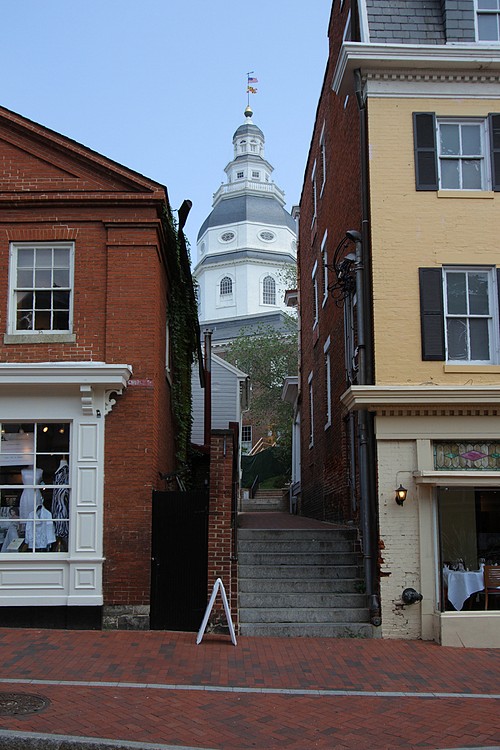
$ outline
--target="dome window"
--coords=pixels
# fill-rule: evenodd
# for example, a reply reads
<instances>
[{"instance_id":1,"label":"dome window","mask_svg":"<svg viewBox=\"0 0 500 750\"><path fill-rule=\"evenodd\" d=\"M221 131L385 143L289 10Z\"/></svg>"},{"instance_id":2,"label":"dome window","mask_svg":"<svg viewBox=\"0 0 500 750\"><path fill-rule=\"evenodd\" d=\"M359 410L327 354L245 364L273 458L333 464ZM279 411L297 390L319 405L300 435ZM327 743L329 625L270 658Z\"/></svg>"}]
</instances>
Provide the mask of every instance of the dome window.
<instances>
[{"instance_id":1,"label":"dome window","mask_svg":"<svg viewBox=\"0 0 500 750\"><path fill-rule=\"evenodd\" d=\"M263 280L262 291L263 294L262 299L263 304L270 305L276 305L276 284L274 279L270 276L266 276Z\"/></svg>"},{"instance_id":2,"label":"dome window","mask_svg":"<svg viewBox=\"0 0 500 750\"><path fill-rule=\"evenodd\" d=\"M259 179L260 177L260 173L261 172L253 170L255 171L252 171L252 178Z\"/></svg>"},{"instance_id":3,"label":"dome window","mask_svg":"<svg viewBox=\"0 0 500 750\"><path fill-rule=\"evenodd\" d=\"M228 231L221 234L220 239L223 242L231 242L235 237L235 233L231 231Z\"/></svg>"},{"instance_id":4,"label":"dome window","mask_svg":"<svg viewBox=\"0 0 500 750\"><path fill-rule=\"evenodd\" d=\"M269 231L261 231L259 235L260 239L261 239L266 242L270 242L274 241L276 236L273 232Z\"/></svg>"},{"instance_id":5,"label":"dome window","mask_svg":"<svg viewBox=\"0 0 500 750\"><path fill-rule=\"evenodd\" d=\"M242 171L238 171L236 174L237 179L243 179L244 175L244 172Z\"/></svg>"},{"instance_id":6,"label":"dome window","mask_svg":"<svg viewBox=\"0 0 500 750\"><path fill-rule=\"evenodd\" d=\"M231 277L225 276L227 277L223 277L220 283L220 293L221 297L226 296L232 295L233 288L232 281Z\"/></svg>"}]
</instances>

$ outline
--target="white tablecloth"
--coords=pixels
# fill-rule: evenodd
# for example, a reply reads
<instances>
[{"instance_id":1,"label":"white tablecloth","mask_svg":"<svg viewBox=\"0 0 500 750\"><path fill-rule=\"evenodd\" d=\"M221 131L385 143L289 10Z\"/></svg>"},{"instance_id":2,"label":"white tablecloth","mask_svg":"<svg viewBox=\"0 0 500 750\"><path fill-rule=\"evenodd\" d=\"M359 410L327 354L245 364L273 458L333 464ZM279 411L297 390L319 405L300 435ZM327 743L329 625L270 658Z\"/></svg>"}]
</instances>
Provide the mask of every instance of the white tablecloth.
<instances>
[{"instance_id":1,"label":"white tablecloth","mask_svg":"<svg viewBox=\"0 0 500 750\"><path fill-rule=\"evenodd\" d=\"M482 566L479 571L452 571L445 567L443 570L443 580L448 589L447 598L456 610L462 610L464 603L471 595L484 589L484 576Z\"/></svg>"}]
</instances>

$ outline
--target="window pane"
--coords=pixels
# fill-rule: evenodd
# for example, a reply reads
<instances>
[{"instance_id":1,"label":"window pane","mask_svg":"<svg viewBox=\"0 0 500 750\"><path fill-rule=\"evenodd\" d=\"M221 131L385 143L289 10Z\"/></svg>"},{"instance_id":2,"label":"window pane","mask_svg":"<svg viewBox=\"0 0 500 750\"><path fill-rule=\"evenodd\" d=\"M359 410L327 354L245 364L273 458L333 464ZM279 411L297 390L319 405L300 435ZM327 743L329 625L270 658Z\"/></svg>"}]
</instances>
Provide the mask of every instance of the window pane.
<instances>
[{"instance_id":1,"label":"window pane","mask_svg":"<svg viewBox=\"0 0 500 750\"><path fill-rule=\"evenodd\" d=\"M33 269L18 269L17 276L17 287L27 287L31 288L33 285Z\"/></svg>"},{"instance_id":2,"label":"window pane","mask_svg":"<svg viewBox=\"0 0 500 750\"><path fill-rule=\"evenodd\" d=\"M35 308L39 310L48 310L51 308L52 294L51 292L35 292Z\"/></svg>"},{"instance_id":3,"label":"window pane","mask_svg":"<svg viewBox=\"0 0 500 750\"><path fill-rule=\"evenodd\" d=\"M447 309L449 314L467 314L466 283L466 276L464 272L458 273L446 273L447 295Z\"/></svg>"},{"instance_id":4,"label":"window pane","mask_svg":"<svg viewBox=\"0 0 500 750\"><path fill-rule=\"evenodd\" d=\"M18 267L27 268L32 268L34 263L34 253L33 249L29 248L19 248L17 255L17 263Z\"/></svg>"},{"instance_id":5,"label":"window pane","mask_svg":"<svg viewBox=\"0 0 500 750\"><path fill-rule=\"evenodd\" d=\"M54 311L53 318L53 330L62 331L69 330L69 311Z\"/></svg>"},{"instance_id":6,"label":"window pane","mask_svg":"<svg viewBox=\"0 0 500 750\"><path fill-rule=\"evenodd\" d=\"M478 17L478 39L481 41L498 41L498 33L497 16L494 14L489 15L485 14L480 14Z\"/></svg>"},{"instance_id":7,"label":"window pane","mask_svg":"<svg viewBox=\"0 0 500 750\"><path fill-rule=\"evenodd\" d=\"M465 189L481 189L482 185L481 164L480 160L464 160L462 163L462 187Z\"/></svg>"},{"instance_id":8,"label":"window pane","mask_svg":"<svg viewBox=\"0 0 500 750\"><path fill-rule=\"evenodd\" d=\"M52 285L52 275L50 270L35 270L35 288L50 288Z\"/></svg>"},{"instance_id":9,"label":"window pane","mask_svg":"<svg viewBox=\"0 0 500 750\"><path fill-rule=\"evenodd\" d=\"M34 326L34 330L40 331L47 330L51 330L51 315L50 311L36 311L35 314Z\"/></svg>"},{"instance_id":10,"label":"window pane","mask_svg":"<svg viewBox=\"0 0 500 750\"><path fill-rule=\"evenodd\" d=\"M488 281L488 276L484 273L476 273L472 272L468 274L469 290L469 308L470 314L483 315L489 315Z\"/></svg>"},{"instance_id":11,"label":"window pane","mask_svg":"<svg viewBox=\"0 0 500 750\"><path fill-rule=\"evenodd\" d=\"M54 248L54 268L64 268L68 269L69 267L70 251L66 248Z\"/></svg>"},{"instance_id":12,"label":"window pane","mask_svg":"<svg viewBox=\"0 0 500 750\"><path fill-rule=\"evenodd\" d=\"M64 310L69 311L69 301L70 293L63 291L58 291L53 293L53 304L54 310Z\"/></svg>"},{"instance_id":13,"label":"window pane","mask_svg":"<svg viewBox=\"0 0 500 750\"><path fill-rule=\"evenodd\" d=\"M54 270L53 277L53 287L69 287L69 270L63 270Z\"/></svg>"},{"instance_id":14,"label":"window pane","mask_svg":"<svg viewBox=\"0 0 500 750\"><path fill-rule=\"evenodd\" d=\"M52 268L52 248L36 248L35 263L37 269L46 268Z\"/></svg>"},{"instance_id":15,"label":"window pane","mask_svg":"<svg viewBox=\"0 0 500 750\"><path fill-rule=\"evenodd\" d=\"M470 334L471 360L484 360L488 361L490 359L489 346L488 319L470 319Z\"/></svg>"},{"instance_id":16,"label":"window pane","mask_svg":"<svg viewBox=\"0 0 500 750\"><path fill-rule=\"evenodd\" d=\"M459 124L440 124L440 142L441 146L440 153L444 155L460 155Z\"/></svg>"},{"instance_id":17,"label":"window pane","mask_svg":"<svg viewBox=\"0 0 500 750\"><path fill-rule=\"evenodd\" d=\"M33 313L30 311L18 311L16 318L16 330L33 330Z\"/></svg>"},{"instance_id":18,"label":"window pane","mask_svg":"<svg viewBox=\"0 0 500 750\"><path fill-rule=\"evenodd\" d=\"M477 156L482 154L481 141L481 129L480 125L476 123L477 124L472 124L462 125L462 154L465 156Z\"/></svg>"},{"instance_id":19,"label":"window pane","mask_svg":"<svg viewBox=\"0 0 500 750\"><path fill-rule=\"evenodd\" d=\"M441 188L446 189L460 189L459 164L459 160L441 160L440 164L441 166Z\"/></svg>"},{"instance_id":20,"label":"window pane","mask_svg":"<svg viewBox=\"0 0 500 750\"><path fill-rule=\"evenodd\" d=\"M478 9L482 10L485 9L495 9L500 6L498 6L498 0L478 0Z\"/></svg>"},{"instance_id":21,"label":"window pane","mask_svg":"<svg viewBox=\"0 0 500 750\"><path fill-rule=\"evenodd\" d=\"M33 307L33 292L21 292L17 294L17 310L31 310Z\"/></svg>"},{"instance_id":22,"label":"window pane","mask_svg":"<svg viewBox=\"0 0 500 750\"><path fill-rule=\"evenodd\" d=\"M467 323L465 319L459 319L456 318L447 320L447 333L448 359L453 360L468 360L467 335Z\"/></svg>"}]
</instances>

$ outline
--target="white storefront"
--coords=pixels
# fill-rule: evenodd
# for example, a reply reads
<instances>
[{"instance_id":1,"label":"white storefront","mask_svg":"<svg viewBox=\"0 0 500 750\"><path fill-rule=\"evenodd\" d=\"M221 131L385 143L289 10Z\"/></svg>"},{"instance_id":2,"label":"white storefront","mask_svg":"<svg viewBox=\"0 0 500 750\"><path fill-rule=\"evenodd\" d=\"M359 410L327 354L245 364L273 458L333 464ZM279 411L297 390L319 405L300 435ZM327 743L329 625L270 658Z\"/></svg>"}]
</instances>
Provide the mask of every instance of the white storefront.
<instances>
[{"instance_id":1,"label":"white storefront","mask_svg":"<svg viewBox=\"0 0 500 750\"><path fill-rule=\"evenodd\" d=\"M111 365L98 362L0 364L0 416L1 430L0 453L0 607L55 606L102 606L104 445L105 419L115 402L115 398L126 386L132 370L129 365Z\"/></svg>"}]
</instances>

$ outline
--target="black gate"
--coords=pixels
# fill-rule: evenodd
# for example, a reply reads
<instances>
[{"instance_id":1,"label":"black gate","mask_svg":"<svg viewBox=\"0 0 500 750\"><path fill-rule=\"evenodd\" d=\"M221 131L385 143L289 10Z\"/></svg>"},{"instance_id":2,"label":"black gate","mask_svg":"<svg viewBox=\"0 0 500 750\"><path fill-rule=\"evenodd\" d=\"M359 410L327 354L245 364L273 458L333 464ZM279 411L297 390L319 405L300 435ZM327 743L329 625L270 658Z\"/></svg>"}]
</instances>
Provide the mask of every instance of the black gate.
<instances>
[{"instance_id":1,"label":"black gate","mask_svg":"<svg viewBox=\"0 0 500 750\"><path fill-rule=\"evenodd\" d=\"M208 504L208 491L154 491L152 513L152 553L150 625L152 629L197 631L201 624L207 603Z\"/></svg>"}]
</instances>

